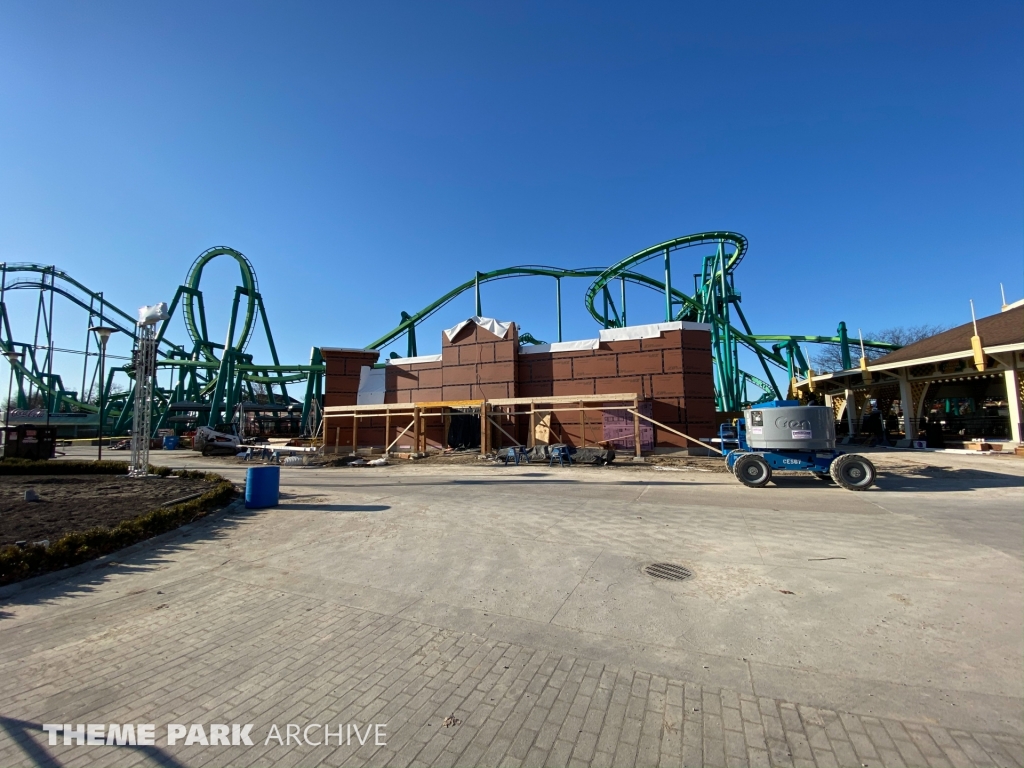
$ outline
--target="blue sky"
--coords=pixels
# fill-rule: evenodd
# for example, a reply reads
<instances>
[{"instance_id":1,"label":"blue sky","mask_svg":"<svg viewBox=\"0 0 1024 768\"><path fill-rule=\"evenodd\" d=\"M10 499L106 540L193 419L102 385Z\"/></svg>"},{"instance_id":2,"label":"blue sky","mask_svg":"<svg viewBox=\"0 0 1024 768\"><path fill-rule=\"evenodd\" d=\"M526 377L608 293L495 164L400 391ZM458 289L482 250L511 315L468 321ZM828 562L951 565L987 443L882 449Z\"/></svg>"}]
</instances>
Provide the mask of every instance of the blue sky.
<instances>
[{"instance_id":1,"label":"blue sky","mask_svg":"<svg viewBox=\"0 0 1024 768\"><path fill-rule=\"evenodd\" d=\"M125 309L171 298L195 256L212 245L235 246L254 262L280 353L289 362L305 362L311 346L363 346L478 270L530 263L570 266L608 265L654 243L693 232L727 228L748 236L751 251L736 275L746 315L758 333L833 333L840 319L853 329L967 321L972 297L982 315L998 311L1000 281L1011 301L1024 295L1024 7L1019 2L951 3L222 3L6 2L0 5L0 260L53 263ZM539 339L555 337L554 284L538 279L484 286L484 314L517 321ZM215 338L224 334L236 270L215 261L203 282ZM565 338L592 338L597 327L582 309L583 282L563 287ZM473 314L468 294L419 331L420 353L438 352L440 329ZM58 344L82 348L84 319L61 309ZM630 295L630 322L662 320L659 298ZM12 321L26 329L34 319L29 295L11 299ZM672 265L684 286L699 265L694 261Z\"/></svg>"}]
</instances>

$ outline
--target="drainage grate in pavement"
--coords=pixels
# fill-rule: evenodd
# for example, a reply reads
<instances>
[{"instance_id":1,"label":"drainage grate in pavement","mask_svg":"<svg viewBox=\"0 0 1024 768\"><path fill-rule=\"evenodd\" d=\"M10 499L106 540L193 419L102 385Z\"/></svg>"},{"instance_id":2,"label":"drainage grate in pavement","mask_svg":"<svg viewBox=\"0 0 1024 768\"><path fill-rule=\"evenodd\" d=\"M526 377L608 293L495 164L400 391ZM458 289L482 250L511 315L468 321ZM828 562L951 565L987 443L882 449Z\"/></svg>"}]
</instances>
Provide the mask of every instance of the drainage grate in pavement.
<instances>
[{"instance_id":1,"label":"drainage grate in pavement","mask_svg":"<svg viewBox=\"0 0 1024 768\"><path fill-rule=\"evenodd\" d=\"M688 569L682 566L670 563L654 563L647 566L643 569L646 574L655 578L672 581L683 581L692 577L693 573Z\"/></svg>"}]
</instances>

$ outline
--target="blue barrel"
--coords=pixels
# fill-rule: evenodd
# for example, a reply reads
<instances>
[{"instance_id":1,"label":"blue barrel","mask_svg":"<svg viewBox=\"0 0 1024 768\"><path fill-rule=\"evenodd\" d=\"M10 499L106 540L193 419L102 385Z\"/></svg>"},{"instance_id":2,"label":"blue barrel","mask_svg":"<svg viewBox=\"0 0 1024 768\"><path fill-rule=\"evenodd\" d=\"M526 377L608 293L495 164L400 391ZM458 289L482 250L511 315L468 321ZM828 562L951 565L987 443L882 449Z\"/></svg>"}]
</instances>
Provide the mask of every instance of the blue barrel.
<instances>
[{"instance_id":1,"label":"blue barrel","mask_svg":"<svg viewBox=\"0 0 1024 768\"><path fill-rule=\"evenodd\" d=\"M179 437L175 435L176 436L165 436L163 439L163 450L174 450L178 449L179 445Z\"/></svg>"},{"instance_id":2,"label":"blue barrel","mask_svg":"<svg viewBox=\"0 0 1024 768\"><path fill-rule=\"evenodd\" d=\"M263 508L277 506L279 501L280 466L267 465L248 468L247 473L245 496L245 508Z\"/></svg>"}]
</instances>

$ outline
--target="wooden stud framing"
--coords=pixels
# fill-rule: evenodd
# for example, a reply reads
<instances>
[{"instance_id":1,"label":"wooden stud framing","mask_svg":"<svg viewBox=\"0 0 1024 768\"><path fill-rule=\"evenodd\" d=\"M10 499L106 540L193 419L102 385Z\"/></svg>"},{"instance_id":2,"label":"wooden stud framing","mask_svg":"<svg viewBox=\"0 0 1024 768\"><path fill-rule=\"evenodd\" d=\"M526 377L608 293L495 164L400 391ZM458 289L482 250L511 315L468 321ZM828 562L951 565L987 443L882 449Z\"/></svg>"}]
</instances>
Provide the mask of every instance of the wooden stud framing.
<instances>
[{"instance_id":1,"label":"wooden stud framing","mask_svg":"<svg viewBox=\"0 0 1024 768\"><path fill-rule=\"evenodd\" d=\"M634 401L633 415L634 429L635 455L640 458L641 455L641 433L639 415L639 398L635 398Z\"/></svg>"},{"instance_id":2,"label":"wooden stud framing","mask_svg":"<svg viewBox=\"0 0 1024 768\"><path fill-rule=\"evenodd\" d=\"M486 455L488 451L488 436L489 430L488 423L489 419L487 402L480 403L480 416L481 434L480 438L481 450L481 455Z\"/></svg>"},{"instance_id":3,"label":"wooden stud framing","mask_svg":"<svg viewBox=\"0 0 1024 768\"><path fill-rule=\"evenodd\" d=\"M385 453L388 453L393 446L415 425L415 421L411 421L398 435L385 449Z\"/></svg>"},{"instance_id":4,"label":"wooden stud framing","mask_svg":"<svg viewBox=\"0 0 1024 768\"><path fill-rule=\"evenodd\" d=\"M421 431L420 410L417 406L413 411L413 427L414 425L413 439L414 445L413 452L419 452L420 448L420 435Z\"/></svg>"},{"instance_id":5,"label":"wooden stud framing","mask_svg":"<svg viewBox=\"0 0 1024 768\"><path fill-rule=\"evenodd\" d=\"M633 414L659 427L684 438L690 441L698 444L721 455L724 455L722 451L710 445L679 431L658 422L652 418L646 416L636 411L632 411Z\"/></svg>"},{"instance_id":6,"label":"wooden stud framing","mask_svg":"<svg viewBox=\"0 0 1024 768\"><path fill-rule=\"evenodd\" d=\"M501 427L501 425L494 421L492 418L488 417L488 421L492 424L507 437L512 441L514 446L518 447L521 445L518 440Z\"/></svg>"}]
</instances>

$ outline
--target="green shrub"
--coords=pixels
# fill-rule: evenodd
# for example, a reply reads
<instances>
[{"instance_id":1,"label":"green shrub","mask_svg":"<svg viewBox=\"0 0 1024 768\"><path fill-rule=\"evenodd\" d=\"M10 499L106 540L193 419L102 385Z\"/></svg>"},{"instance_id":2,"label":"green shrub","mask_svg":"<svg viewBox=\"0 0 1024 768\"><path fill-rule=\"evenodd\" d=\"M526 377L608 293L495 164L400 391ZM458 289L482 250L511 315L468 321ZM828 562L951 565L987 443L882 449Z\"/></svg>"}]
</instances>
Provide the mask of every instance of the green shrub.
<instances>
[{"instance_id":1,"label":"green shrub","mask_svg":"<svg viewBox=\"0 0 1024 768\"><path fill-rule=\"evenodd\" d=\"M204 516L211 510L221 507L233 498L236 492L232 483L217 474L185 470L173 473L184 477L208 480L214 486L200 497L169 507L163 507L121 522L112 528L94 528L86 531L66 534L47 547L31 545L25 547L9 546L0 548L0 586L34 576L72 566L118 550L135 543L166 532ZM122 462L38 462L9 460L0 462L0 474L89 474L89 470L82 472L81 466L93 467L91 474L125 474L128 466ZM78 471L44 471L67 465L78 465ZM172 474L169 469L151 467L151 471L162 476ZM28 464L32 468L19 471Z\"/></svg>"},{"instance_id":2,"label":"green shrub","mask_svg":"<svg viewBox=\"0 0 1024 768\"><path fill-rule=\"evenodd\" d=\"M44 460L38 461L14 458L0 459L0 475L128 475L128 463L121 461L85 461L81 460L51 461ZM150 465L148 472L165 478L172 473L172 469ZM196 476L196 472L187 476Z\"/></svg>"}]
</instances>

